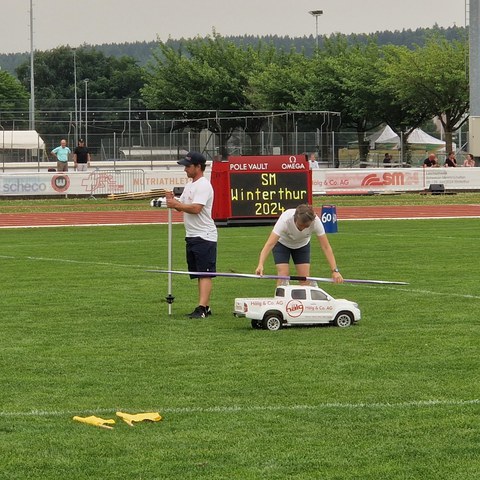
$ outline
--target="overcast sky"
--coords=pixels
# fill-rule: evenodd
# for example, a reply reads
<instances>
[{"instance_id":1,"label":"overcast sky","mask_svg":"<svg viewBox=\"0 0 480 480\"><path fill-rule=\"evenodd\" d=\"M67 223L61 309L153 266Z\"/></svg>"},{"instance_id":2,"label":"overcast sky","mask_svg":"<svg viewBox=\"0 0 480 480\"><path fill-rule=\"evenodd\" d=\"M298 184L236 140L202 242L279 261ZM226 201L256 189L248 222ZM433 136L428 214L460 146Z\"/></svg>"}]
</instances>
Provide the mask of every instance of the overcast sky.
<instances>
[{"instance_id":1,"label":"overcast sky","mask_svg":"<svg viewBox=\"0 0 480 480\"><path fill-rule=\"evenodd\" d=\"M345 33L368 33L385 30L397 30L438 25L445 27L465 25L465 0L168 0L33 0L34 24L34 49L45 50L64 45L75 47L84 44L118 43L162 39L211 35L213 28L222 36L235 35L264 35L271 34L297 36L316 35L315 18L307 12L314 10L323 10L324 14L318 18L318 34ZM1 0L0 53L30 52L30 0Z\"/></svg>"}]
</instances>

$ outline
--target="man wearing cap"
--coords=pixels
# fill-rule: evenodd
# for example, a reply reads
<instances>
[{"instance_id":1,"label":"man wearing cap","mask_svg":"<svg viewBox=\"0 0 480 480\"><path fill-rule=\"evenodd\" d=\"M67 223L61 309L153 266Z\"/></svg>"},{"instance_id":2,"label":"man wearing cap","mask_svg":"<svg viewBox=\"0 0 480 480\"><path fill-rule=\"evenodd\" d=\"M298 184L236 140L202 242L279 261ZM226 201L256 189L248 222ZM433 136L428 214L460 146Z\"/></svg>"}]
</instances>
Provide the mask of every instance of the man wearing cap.
<instances>
[{"instance_id":1,"label":"man wearing cap","mask_svg":"<svg viewBox=\"0 0 480 480\"><path fill-rule=\"evenodd\" d=\"M172 192L166 192L167 207L184 213L184 221L186 232L186 256L189 272L216 272L217 240L217 230L211 215L214 195L213 189L210 183L204 176L206 165L206 158L199 152L189 152L178 164L183 166L187 176L192 181L187 183L182 194L179 199L175 198ZM209 306L212 287L212 277L204 277L192 274L189 278L197 278L199 297L198 306L188 316L192 318L205 318L212 314Z\"/></svg>"},{"instance_id":2,"label":"man wearing cap","mask_svg":"<svg viewBox=\"0 0 480 480\"><path fill-rule=\"evenodd\" d=\"M78 139L78 146L74 150L73 161L74 159L74 168L78 171L87 171L87 167L89 169L91 157L88 149L85 145L85 139Z\"/></svg>"}]
</instances>

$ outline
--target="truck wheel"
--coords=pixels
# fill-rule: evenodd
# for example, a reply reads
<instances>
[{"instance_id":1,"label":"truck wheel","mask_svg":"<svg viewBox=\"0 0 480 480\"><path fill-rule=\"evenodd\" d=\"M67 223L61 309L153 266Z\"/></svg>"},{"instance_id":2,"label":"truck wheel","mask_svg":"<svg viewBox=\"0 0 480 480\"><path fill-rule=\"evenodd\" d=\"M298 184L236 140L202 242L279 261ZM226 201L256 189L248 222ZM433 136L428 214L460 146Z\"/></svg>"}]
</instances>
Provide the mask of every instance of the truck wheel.
<instances>
[{"instance_id":1,"label":"truck wheel","mask_svg":"<svg viewBox=\"0 0 480 480\"><path fill-rule=\"evenodd\" d=\"M338 313L334 320L334 324L339 327L344 328L351 326L353 322L353 317L351 313L349 312L344 311Z\"/></svg>"},{"instance_id":2,"label":"truck wheel","mask_svg":"<svg viewBox=\"0 0 480 480\"><path fill-rule=\"evenodd\" d=\"M262 329L263 327L262 322L261 320L257 320L253 319L252 318L251 323L252 328L257 329Z\"/></svg>"},{"instance_id":3,"label":"truck wheel","mask_svg":"<svg viewBox=\"0 0 480 480\"><path fill-rule=\"evenodd\" d=\"M282 323L283 319L280 314L268 314L263 320L263 327L268 330L272 331L276 331L280 329L282 327Z\"/></svg>"}]
</instances>

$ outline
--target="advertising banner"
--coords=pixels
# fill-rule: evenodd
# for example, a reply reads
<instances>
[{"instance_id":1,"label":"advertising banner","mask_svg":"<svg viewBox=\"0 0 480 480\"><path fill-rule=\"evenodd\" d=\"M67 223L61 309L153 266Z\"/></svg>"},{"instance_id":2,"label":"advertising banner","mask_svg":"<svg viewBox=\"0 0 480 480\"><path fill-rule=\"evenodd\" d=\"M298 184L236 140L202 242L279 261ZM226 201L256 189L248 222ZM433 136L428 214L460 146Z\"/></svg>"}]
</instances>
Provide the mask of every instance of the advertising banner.
<instances>
[{"instance_id":1,"label":"advertising banner","mask_svg":"<svg viewBox=\"0 0 480 480\"><path fill-rule=\"evenodd\" d=\"M43 173L6 174L0 175L0 196L50 196L59 195L63 196L74 195L100 195L116 193L147 191L155 189L172 189L187 184L188 178L183 170L162 170L142 172L141 176L133 175L134 170L124 170L110 171L92 170L91 172ZM133 174L129 179L129 172Z\"/></svg>"},{"instance_id":2,"label":"advertising banner","mask_svg":"<svg viewBox=\"0 0 480 480\"><path fill-rule=\"evenodd\" d=\"M100 195L115 193L147 191L155 189L171 189L183 186L189 181L183 169L144 170L141 175L133 175L133 170L124 169L120 170L93 170L89 172L46 173L8 173L0 174L0 196L37 196ZM312 169L312 194L317 194L422 191L428 189L430 184L443 184L447 190L480 190L480 168L460 168L350 169ZM239 195L246 191L243 179L248 180L248 187L256 176L247 176L248 171L239 170L230 172L240 182L232 192ZM267 186L273 192L288 187L294 176L288 176L286 181L280 174L268 178L271 185ZM208 166L204 176L210 179L212 167ZM265 182L264 177L260 176L261 180Z\"/></svg>"},{"instance_id":3,"label":"advertising banner","mask_svg":"<svg viewBox=\"0 0 480 480\"><path fill-rule=\"evenodd\" d=\"M421 168L387 169L317 169L312 171L312 189L314 194L385 192L397 192L420 191L427 189L430 184L444 184L445 188L451 190L480 190L480 168Z\"/></svg>"}]
</instances>

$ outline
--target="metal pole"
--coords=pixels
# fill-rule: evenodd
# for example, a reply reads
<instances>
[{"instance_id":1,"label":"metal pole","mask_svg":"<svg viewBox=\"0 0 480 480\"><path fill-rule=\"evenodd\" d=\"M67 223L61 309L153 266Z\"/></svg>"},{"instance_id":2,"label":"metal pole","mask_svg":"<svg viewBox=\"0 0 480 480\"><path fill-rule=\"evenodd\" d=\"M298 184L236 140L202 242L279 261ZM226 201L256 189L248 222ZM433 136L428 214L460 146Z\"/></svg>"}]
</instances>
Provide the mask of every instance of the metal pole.
<instances>
[{"instance_id":1,"label":"metal pole","mask_svg":"<svg viewBox=\"0 0 480 480\"><path fill-rule=\"evenodd\" d=\"M335 133L332 129L331 135L332 133L332 166L335 167Z\"/></svg>"},{"instance_id":2,"label":"metal pole","mask_svg":"<svg viewBox=\"0 0 480 480\"><path fill-rule=\"evenodd\" d=\"M148 141L150 145L150 162L151 170L153 170L153 137L152 128L149 122L148 111L149 110L146 110L145 115L145 120L149 131L148 140Z\"/></svg>"},{"instance_id":3,"label":"metal pole","mask_svg":"<svg viewBox=\"0 0 480 480\"><path fill-rule=\"evenodd\" d=\"M315 29L316 35L316 48L318 51L319 45L318 24L318 17L322 15L323 15L323 10L314 10L309 12L311 15L315 17L315 21L316 31Z\"/></svg>"},{"instance_id":4,"label":"metal pole","mask_svg":"<svg viewBox=\"0 0 480 480\"><path fill-rule=\"evenodd\" d=\"M4 125L0 125L0 128L2 128L2 171L5 172L5 130L3 126Z\"/></svg>"},{"instance_id":5,"label":"metal pole","mask_svg":"<svg viewBox=\"0 0 480 480\"><path fill-rule=\"evenodd\" d=\"M84 80L85 84L85 145L88 146L88 121L87 117L88 109L88 84L89 80L88 78Z\"/></svg>"},{"instance_id":6,"label":"metal pole","mask_svg":"<svg viewBox=\"0 0 480 480\"><path fill-rule=\"evenodd\" d=\"M131 98L129 98L128 101L128 109L129 107L128 116L128 127L129 145L129 161L131 158L131 149L132 145L131 134Z\"/></svg>"},{"instance_id":7,"label":"metal pole","mask_svg":"<svg viewBox=\"0 0 480 480\"><path fill-rule=\"evenodd\" d=\"M404 136L403 131L401 131L400 136L400 158L402 166L403 166L404 160L404 142L403 140Z\"/></svg>"},{"instance_id":8,"label":"metal pole","mask_svg":"<svg viewBox=\"0 0 480 480\"><path fill-rule=\"evenodd\" d=\"M40 135L37 134L37 171L40 172Z\"/></svg>"},{"instance_id":9,"label":"metal pole","mask_svg":"<svg viewBox=\"0 0 480 480\"><path fill-rule=\"evenodd\" d=\"M35 103L34 80L34 55L33 26L33 0L30 0L30 103L30 115L29 122L30 130L35 130Z\"/></svg>"},{"instance_id":10,"label":"metal pole","mask_svg":"<svg viewBox=\"0 0 480 480\"><path fill-rule=\"evenodd\" d=\"M73 48L74 71L74 91L75 113L75 132L76 138L74 139L74 143L76 144L79 137L78 132L78 112L77 91L77 79L76 58L76 50L77 49Z\"/></svg>"},{"instance_id":11,"label":"metal pole","mask_svg":"<svg viewBox=\"0 0 480 480\"><path fill-rule=\"evenodd\" d=\"M78 128L79 126L78 133L77 141L78 143L78 138L81 138L82 136L82 98L79 98L78 101L79 101L78 116L79 116L78 121Z\"/></svg>"},{"instance_id":12,"label":"metal pole","mask_svg":"<svg viewBox=\"0 0 480 480\"><path fill-rule=\"evenodd\" d=\"M168 270L172 270L172 209L168 207ZM170 272L168 275L168 294L167 298L168 306L168 314L171 315L172 313L172 304L173 300L172 293L172 275Z\"/></svg>"}]
</instances>

